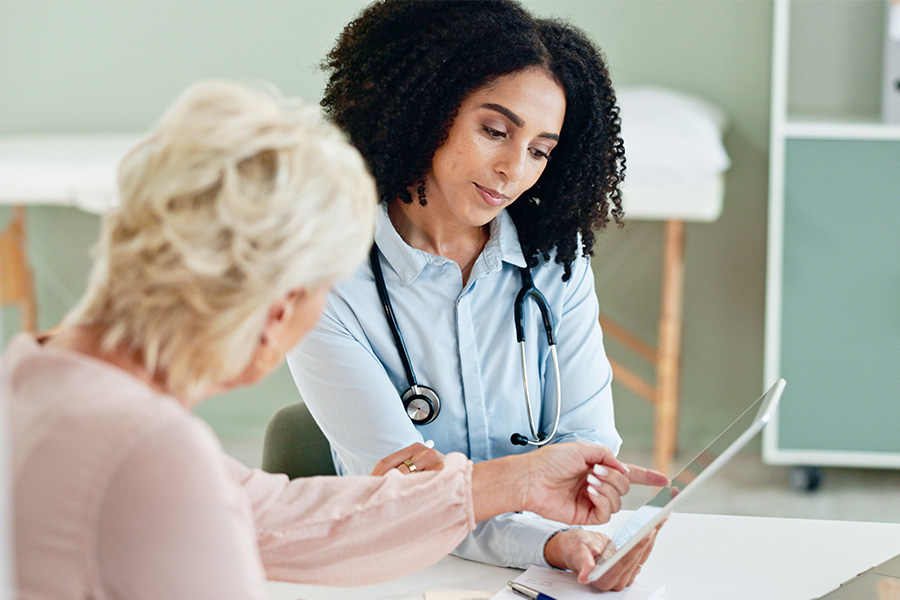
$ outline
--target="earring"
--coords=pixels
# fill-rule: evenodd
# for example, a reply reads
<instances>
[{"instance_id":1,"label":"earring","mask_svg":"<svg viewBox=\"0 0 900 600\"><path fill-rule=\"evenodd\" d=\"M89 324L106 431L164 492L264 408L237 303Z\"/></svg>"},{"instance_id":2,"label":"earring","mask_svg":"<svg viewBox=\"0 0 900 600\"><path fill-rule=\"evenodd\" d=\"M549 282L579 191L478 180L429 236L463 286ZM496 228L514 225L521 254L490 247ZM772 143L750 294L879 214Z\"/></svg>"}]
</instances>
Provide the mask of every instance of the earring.
<instances>
[{"instance_id":1,"label":"earring","mask_svg":"<svg viewBox=\"0 0 900 600\"><path fill-rule=\"evenodd\" d=\"M276 339L267 337L262 338L262 346L254 356L253 363L258 370L266 372L275 368L281 361L283 357L283 353Z\"/></svg>"},{"instance_id":2,"label":"earring","mask_svg":"<svg viewBox=\"0 0 900 600\"><path fill-rule=\"evenodd\" d=\"M417 188L417 196L419 203L423 207L427 205L426 195L426 191L424 179L419 181Z\"/></svg>"}]
</instances>

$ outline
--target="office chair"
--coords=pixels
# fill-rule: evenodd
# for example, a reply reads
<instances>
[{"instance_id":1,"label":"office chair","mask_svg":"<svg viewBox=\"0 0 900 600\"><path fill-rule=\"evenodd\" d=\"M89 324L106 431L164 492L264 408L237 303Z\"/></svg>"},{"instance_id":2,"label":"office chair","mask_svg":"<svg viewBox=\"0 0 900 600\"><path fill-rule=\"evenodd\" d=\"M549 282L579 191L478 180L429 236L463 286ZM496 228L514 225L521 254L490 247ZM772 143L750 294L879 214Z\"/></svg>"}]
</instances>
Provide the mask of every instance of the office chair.
<instances>
[{"instance_id":1,"label":"office chair","mask_svg":"<svg viewBox=\"0 0 900 600\"><path fill-rule=\"evenodd\" d=\"M266 472L287 474L291 479L321 475L336 475L330 447L327 439L316 423L305 404L301 402L283 408L277 412L268 425L264 441L262 468Z\"/></svg>"}]
</instances>

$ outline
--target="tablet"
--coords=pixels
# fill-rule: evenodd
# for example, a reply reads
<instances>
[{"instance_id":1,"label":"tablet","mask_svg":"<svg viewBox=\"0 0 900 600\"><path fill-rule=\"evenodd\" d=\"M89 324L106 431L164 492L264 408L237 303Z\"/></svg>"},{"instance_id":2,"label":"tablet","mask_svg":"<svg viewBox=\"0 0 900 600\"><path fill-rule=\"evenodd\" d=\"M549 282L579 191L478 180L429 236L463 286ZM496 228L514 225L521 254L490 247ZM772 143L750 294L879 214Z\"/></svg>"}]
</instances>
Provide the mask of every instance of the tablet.
<instances>
[{"instance_id":1,"label":"tablet","mask_svg":"<svg viewBox=\"0 0 900 600\"><path fill-rule=\"evenodd\" d=\"M786 381L780 378L775 384L750 406L727 428L679 472L671 481L671 485L663 488L628 519L611 537L617 549L609 558L597 564L589 576L589 581L595 581L614 566L654 528L668 516L678 504L693 493L707 479L718 470L755 436L770 420L779 402Z\"/></svg>"}]
</instances>

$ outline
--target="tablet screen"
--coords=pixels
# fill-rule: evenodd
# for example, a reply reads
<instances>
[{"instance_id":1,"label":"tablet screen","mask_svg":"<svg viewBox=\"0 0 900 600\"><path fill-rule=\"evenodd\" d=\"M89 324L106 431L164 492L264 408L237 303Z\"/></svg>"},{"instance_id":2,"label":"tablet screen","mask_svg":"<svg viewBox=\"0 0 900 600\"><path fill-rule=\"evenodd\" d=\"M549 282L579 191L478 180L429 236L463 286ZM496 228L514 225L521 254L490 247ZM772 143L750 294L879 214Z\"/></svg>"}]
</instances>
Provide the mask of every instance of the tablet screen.
<instances>
[{"instance_id":1,"label":"tablet screen","mask_svg":"<svg viewBox=\"0 0 900 600\"><path fill-rule=\"evenodd\" d=\"M752 404L729 426L678 473L672 478L670 486L664 487L638 510L615 532L611 538L617 549L613 555L595 567L589 577L589 581L594 581L606 572L670 513L674 507L731 458L768 423L778 403L785 384L784 379L779 379L770 389Z\"/></svg>"}]
</instances>

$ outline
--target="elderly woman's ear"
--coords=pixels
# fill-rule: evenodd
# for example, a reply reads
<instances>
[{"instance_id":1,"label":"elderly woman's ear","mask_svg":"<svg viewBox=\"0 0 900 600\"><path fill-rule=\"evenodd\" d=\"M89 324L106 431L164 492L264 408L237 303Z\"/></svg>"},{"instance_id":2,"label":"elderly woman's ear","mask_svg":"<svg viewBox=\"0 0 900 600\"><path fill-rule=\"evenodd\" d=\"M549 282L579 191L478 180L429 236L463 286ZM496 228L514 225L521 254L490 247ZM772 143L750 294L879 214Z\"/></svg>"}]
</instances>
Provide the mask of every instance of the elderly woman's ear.
<instances>
[{"instance_id":1,"label":"elderly woman's ear","mask_svg":"<svg viewBox=\"0 0 900 600\"><path fill-rule=\"evenodd\" d=\"M317 323L331 285L323 285L314 289L298 288L293 289L280 299L275 301L269 309L263 329L260 335L251 361L246 370L233 384L243 385L257 381L276 368L283 361L285 354Z\"/></svg>"},{"instance_id":2,"label":"elderly woman's ear","mask_svg":"<svg viewBox=\"0 0 900 600\"><path fill-rule=\"evenodd\" d=\"M284 298L276 301L270 308L267 314L263 330L258 337L249 362L244 370L235 378L224 385L225 390L240 386L253 384L263 378L280 364L284 358L285 350L290 347L282 344L282 340L286 340L286 331L295 310L291 299L304 292L296 292L292 291Z\"/></svg>"}]
</instances>

